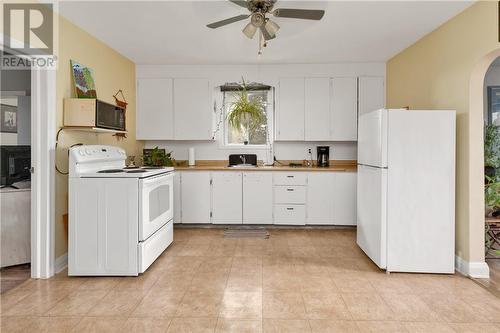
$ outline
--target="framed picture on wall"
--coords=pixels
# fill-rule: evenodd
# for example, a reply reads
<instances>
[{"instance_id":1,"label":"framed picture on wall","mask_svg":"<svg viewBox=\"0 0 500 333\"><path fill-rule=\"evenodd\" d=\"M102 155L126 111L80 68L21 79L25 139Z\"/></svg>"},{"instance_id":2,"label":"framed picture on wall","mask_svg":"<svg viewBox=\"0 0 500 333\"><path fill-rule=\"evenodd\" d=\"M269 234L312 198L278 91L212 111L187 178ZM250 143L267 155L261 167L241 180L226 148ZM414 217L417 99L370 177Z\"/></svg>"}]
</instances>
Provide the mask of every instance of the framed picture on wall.
<instances>
[{"instance_id":1,"label":"framed picture on wall","mask_svg":"<svg viewBox=\"0 0 500 333\"><path fill-rule=\"evenodd\" d=\"M0 132L7 133L17 133L17 106L13 106L4 104L0 104Z\"/></svg>"},{"instance_id":2,"label":"framed picture on wall","mask_svg":"<svg viewBox=\"0 0 500 333\"><path fill-rule=\"evenodd\" d=\"M500 86L489 86L488 89L488 124L491 124L500 125Z\"/></svg>"}]
</instances>

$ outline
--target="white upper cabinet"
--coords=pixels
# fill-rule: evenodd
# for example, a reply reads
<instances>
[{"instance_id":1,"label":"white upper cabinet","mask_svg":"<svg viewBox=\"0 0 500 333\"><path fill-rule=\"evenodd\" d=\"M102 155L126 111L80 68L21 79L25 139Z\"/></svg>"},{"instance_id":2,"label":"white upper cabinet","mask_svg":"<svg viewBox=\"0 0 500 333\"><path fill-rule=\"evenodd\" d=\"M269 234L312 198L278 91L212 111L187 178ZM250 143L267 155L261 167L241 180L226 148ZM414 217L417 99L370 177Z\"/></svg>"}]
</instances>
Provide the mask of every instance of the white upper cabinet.
<instances>
[{"instance_id":1,"label":"white upper cabinet","mask_svg":"<svg viewBox=\"0 0 500 333\"><path fill-rule=\"evenodd\" d=\"M330 139L333 141L357 141L357 77L336 77L331 79L331 85L332 91L331 96L331 113L330 124L331 134Z\"/></svg>"},{"instance_id":2,"label":"white upper cabinet","mask_svg":"<svg viewBox=\"0 0 500 333\"><path fill-rule=\"evenodd\" d=\"M245 172L243 175L243 224L273 224L273 177L271 172Z\"/></svg>"},{"instance_id":3,"label":"white upper cabinet","mask_svg":"<svg viewBox=\"0 0 500 333\"><path fill-rule=\"evenodd\" d=\"M305 82L304 78L284 78L279 81L278 94L276 132L276 140L281 141L302 141L305 139L304 134L304 88Z\"/></svg>"},{"instance_id":4,"label":"white upper cabinet","mask_svg":"<svg viewBox=\"0 0 500 333\"><path fill-rule=\"evenodd\" d=\"M212 172L212 223L217 224L242 224L242 206L243 202L242 193L242 172Z\"/></svg>"},{"instance_id":5,"label":"white upper cabinet","mask_svg":"<svg viewBox=\"0 0 500 333\"><path fill-rule=\"evenodd\" d=\"M176 140L212 140L212 135L213 113L211 108L210 95L210 83L208 79L174 79L174 136Z\"/></svg>"},{"instance_id":6,"label":"white upper cabinet","mask_svg":"<svg viewBox=\"0 0 500 333\"><path fill-rule=\"evenodd\" d=\"M174 138L173 95L173 90L172 79L138 79L137 84L137 100L136 123L136 138L139 140L171 140Z\"/></svg>"},{"instance_id":7,"label":"white upper cabinet","mask_svg":"<svg viewBox=\"0 0 500 333\"><path fill-rule=\"evenodd\" d=\"M305 141L326 141L330 139L330 78L306 78L305 81Z\"/></svg>"},{"instance_id":8,"label":"white upper cabinet","mask_svg":"<svg viewBox=\"0 0 500 333\"><path fill-rule=\"evenodd\" d=\"M358 89L359 99L358 113L361 115L374 110L380 109L385 107L385 92L384 77L359 77L359 85Z\"/></svg>"}]
</instances>

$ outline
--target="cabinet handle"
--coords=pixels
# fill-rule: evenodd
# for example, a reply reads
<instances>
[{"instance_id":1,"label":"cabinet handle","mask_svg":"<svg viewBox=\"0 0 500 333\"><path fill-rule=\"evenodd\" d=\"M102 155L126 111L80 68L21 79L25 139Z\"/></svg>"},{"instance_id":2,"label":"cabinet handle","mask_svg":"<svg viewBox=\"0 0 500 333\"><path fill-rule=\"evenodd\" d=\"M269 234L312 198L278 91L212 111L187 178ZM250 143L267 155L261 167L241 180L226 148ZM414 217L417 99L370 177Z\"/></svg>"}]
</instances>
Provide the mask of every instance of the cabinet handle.
<instances>
[{"instance_id":1,"label":"cabinet handle","mask_svg":"<svg viewBox=\"0 0 500 333\"><path fill-rule=\"evenodd\" d=\"M288 207L287 206L287 210L292 211L290 210L294 210L294 208Z\"/></svg>"},{"instance_id":2,"label":"cabinet handle","mask_svg":"<svg viewBox=\"0 0 500 333\"><path fill-rule=\"evenodd\" d=\"M288 175L287 178L294 178L294 176L292 175Z\"/></svg>"},{"instance_id":3,"label":"cabinet handle","mask_svg":"<svg viewBox=\"0 0 500 333\"><path fill-rule=\"evenodd\" d=\"M294 189L292 188L287 188L287 191L294 191Z\"/></svg>"}]
</instances>

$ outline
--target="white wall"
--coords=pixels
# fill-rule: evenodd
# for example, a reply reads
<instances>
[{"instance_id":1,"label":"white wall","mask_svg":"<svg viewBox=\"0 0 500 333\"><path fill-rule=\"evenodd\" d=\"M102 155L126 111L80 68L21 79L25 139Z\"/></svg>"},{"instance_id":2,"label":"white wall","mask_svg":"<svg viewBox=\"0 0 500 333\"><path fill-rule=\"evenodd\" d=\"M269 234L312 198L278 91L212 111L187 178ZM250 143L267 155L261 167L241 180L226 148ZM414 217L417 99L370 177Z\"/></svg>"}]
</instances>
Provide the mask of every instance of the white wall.
<instances>
[{"instance_id":1,"label":"white wall","mask_svg":"<svg viewBox=\"0 0 500 333\"><path fill-rule=\"evenodd\" d=\"M277 87L280 77L314 77L357 76L385 76L385 63L338 63L336 64L302 64L280 65L136 65L136 79L147 78L208 78L214 87L230 82L240 82L242 77L249 82L257 82ZM281 160L301 160L307 158L307 148L313 148L313 158L317 157L315 147L321 145L331 146L330 159L347 160L357 159L356 142L274 142L274 155ZM182 160L187 159L188 147L195 147L197 160L226 160L229 154L243 152L239 150L229 149L223 146L217 141L213 142L179 141L147 141L145 145L147 149L157 146L165 148L169 151L173 151L174 158ZM265 150L249 150L245 149L245 153L256 153L261 161L265 159ZM140 109L138 105L137 112L140 117Z\"/></svg>"}]
</instances>

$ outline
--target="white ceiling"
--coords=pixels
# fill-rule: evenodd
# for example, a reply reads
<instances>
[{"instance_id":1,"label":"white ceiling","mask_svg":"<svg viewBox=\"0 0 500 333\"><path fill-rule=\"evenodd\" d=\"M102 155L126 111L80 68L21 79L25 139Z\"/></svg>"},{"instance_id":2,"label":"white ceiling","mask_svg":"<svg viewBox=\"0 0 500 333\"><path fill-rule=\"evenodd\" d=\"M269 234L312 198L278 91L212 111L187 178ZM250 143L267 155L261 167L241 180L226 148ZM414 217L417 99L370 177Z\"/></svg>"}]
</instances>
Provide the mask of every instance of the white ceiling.
<instances>
[{"instance_id":1,"label":"white ceiling","mask_svg":"<svg viewBox=\"0 0 500 333\"><path fill-rule=\"evenodd\" d=\"M158 1L154 2L134 1L101 1L87 2L72 1L58 3L61 14L138 64L242 64L265 63L322 63L345 62L384 62L470 5L472 1L367 1L278 1L275 8L302 8L327 10L322 21L314 21L274 18L281 28L276 39L271 41L261 57L257 55L257 40L249 40L240 32L247 22L243 21L214 30L204 27L208 23L245 13L245 9L227 1Z\"/></svg>"}]
</instances>

